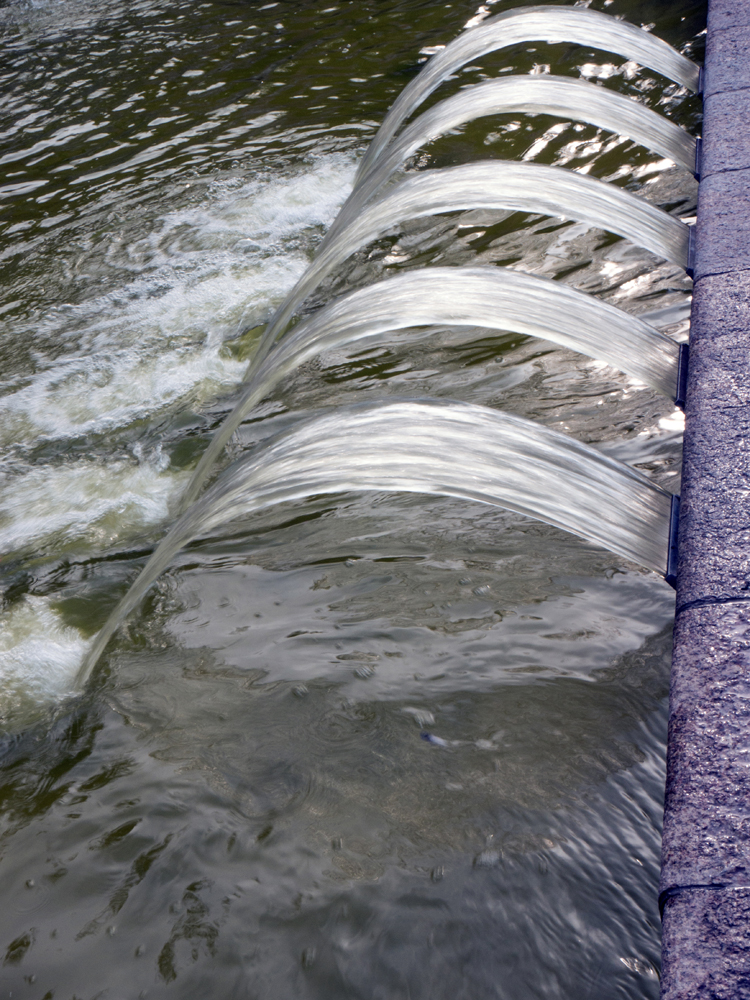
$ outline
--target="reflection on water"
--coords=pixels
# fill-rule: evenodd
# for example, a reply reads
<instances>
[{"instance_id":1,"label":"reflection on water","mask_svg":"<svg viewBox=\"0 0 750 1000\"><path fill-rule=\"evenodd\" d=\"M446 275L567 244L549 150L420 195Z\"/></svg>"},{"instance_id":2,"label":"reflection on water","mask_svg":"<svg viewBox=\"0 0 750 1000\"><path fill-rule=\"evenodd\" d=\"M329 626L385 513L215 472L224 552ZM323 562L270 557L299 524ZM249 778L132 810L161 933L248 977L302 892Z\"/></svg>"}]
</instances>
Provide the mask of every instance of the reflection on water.
<instances>
[{"instance_id":1,"label":"reflection on water","mask_svg":"<svg viewBox=\"0 0 750 1000\"><path fill-rule=\"evenodd\" d=\"M0 530L4 601L0 616L3 742L0 985L15 997L174 996L521 998L656 997L660 929L656 904L672 593L658 578L559 531L511 513L446 498L394 495L326 497L289 505L218 533L182 553L111 647L86 701L71 708L62 698L87 645L161 537L198 456L231 407L261 326L295 282L349 191L363 149L392 101L433 49L500 4L424 4L417 0L204 4L164 0L130 4L15 0L2 8L2 278ZM227 458L289 425L292 413L341 402L426 395L495 406L570 434L677 491L681 423L669 401L606 366L537 340L477 328L475 337L410 339L353 353L335 349L297 370L240 429ZM410 222L350 258L304 306L309 312L343 292L422 265L501 264L561 281L641 317L675 339L685 339L690 283L678 268L586 225L480 209ZM580 123L516 114L481 119L424 147L411 166L440 168L493 157L567 166L613 182L686 220L694 214L696 185L687 173L621 137ZM427 103L499 74L547 73L596 80L695 131L701 104L655 74L596 50L534 42L481 58ZM642 24L697 59L703 4L595 0L591 6Z\"/></svg>"},{"instance_id":2,"label":"reflection on water","mask_svg":"<svg viewBox=\"0 0 750 1000\"><path fill-rule=\"evenodd\" d=\"M118 691L74 720L62 719L45 737L45 753L29 733L7 755L12 806L5 809L16 865L4 878L13 903L4 920L30 935L25 956L2 970L20 984L22 970L65 990L126 981L134 995L227 996L611 996L655 995L659 921L651 894L658 872L663 705L668 674L668 633L664 631L638 651L599 672L594 684L563 678L478 691L465 690L352 701L337 682L321 678L304 685L266 682L259 672L218 662L205 651L118 656ZM422 724L450 743L446 749L419 739ZM369 663L364 652L345 664L349 676ZM43 831L44 848L23 833Z\"/></svg>"}]
</instances>

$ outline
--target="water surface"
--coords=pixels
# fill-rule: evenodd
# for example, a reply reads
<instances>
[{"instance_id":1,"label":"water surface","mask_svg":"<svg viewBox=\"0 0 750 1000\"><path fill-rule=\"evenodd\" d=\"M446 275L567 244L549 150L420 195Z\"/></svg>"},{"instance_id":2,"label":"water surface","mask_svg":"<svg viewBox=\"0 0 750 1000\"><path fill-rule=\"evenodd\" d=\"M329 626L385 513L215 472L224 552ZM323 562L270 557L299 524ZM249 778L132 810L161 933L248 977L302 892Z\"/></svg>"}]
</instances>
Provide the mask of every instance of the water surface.
<instances>
[{"instance_id":1,"label":"water surface","mask_svg":"<svg viewBox=\"0 0 750 1000\"><path fill-rule=\"evenodd\" d=\"M656 899L673 592L656 575L523 516L451 498L357 493L293 503L216 531L182 553L111 645L83 701L65 701L84 650L170 523L191 469L233 402L261 327L300 275L349 191L366 144L395 97L433 50L499 4L282 0L276 3L72 2L5 3L0 9L3 142L0 547L3 573L0 697L3 722L0 995L44 1000L101 997L504 998L654 998L658 995L659 923ZM324 406L383 398L438 396L496 407L573 435L678 492L681 420L669 400L601 364L539 340L477 328L475 336L411 338L355 353L331 351L292 374L242 427L225 460ZM516 213L473 210L409 222L351 257L304 305L308 313L341 293L422 265L497 264L564 281L685 339L691 282L678 267L586 225ZM628 140L581 123L521 114L483 118L420 149L409 169L438 168L498 157L561 165L607 179L691 222L697 186L688 173ZM484 57L436 92L423 108L495 74L545 72L600 82L698 133L700 102L671 83L607 53L539 42ZM700 61L703 4L595 0L592 6L643 25Z\"/></svg>"}]
</instances>

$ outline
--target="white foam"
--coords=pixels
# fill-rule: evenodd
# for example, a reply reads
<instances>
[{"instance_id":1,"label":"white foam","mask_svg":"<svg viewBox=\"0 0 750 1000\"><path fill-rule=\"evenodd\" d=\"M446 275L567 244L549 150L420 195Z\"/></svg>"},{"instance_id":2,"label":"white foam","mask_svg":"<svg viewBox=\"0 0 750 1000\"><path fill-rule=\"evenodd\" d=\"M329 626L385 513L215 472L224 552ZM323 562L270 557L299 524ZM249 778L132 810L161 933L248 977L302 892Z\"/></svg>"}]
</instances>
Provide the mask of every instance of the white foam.
<instances>
[{"instance_id":1,"label":"white foam","mask_svg":"<svg viewBox=\"0 0 750 1000\"><path fill-rule=\"evenodd\" d=\"M57 701L72 693L74 678L89 643L76 629L65 625L58 613L51 608L48 599L40 597L28 597L0 616L0 720L15 719L34 705L47 704Z\"/></svg>"},{"instance_id":2,"label":"white foam","mask_svg":"<svg viewBox=\"0 0 750 1000\"><path fill-rule=\"evenodd\" d=\"M93 321L89 332L105 343L100 350L60 361L36 374L28 385L0 399L0 441L7 446L25 441L61 439L92 433L104 433L181 403L194 406L238 382L246 365L221 356L220 349L226 332L234 332L248 305L249 297L236 278L220 275L205 279L193 287L176 287L158 300L139 297L112 319L106 303L98 304L101 317ZM257 274L249 267L244 276L263 306L282 281L293 281L297 270L281 266ZM135 342L119 348L118 341L133 339L133 330L141 335Z\"/></svg>"},{"instance_id":3,"label":"white foam","mask_svg":"<svg viewBox=\"0 0 750 1000\"><path fill-rule=\"evenodd\" d=\"M308 265L297 244L307 229L327 226L350 189L354 168L351 158L331 155L292 176L244 183L214 183L203 202L165 215L154 229L120 253L140 258L141 273L122 288L78 305L59 308L42 322L37 331L45 341L70 345L67 354L42 364L35 375L25 374L0 401L0 442L5 445L107 432L155 414L167 407L197 406L238 382L246 365L221 354L222 343L242 330L263 322Z\"/></svg>"},{"instance_id":4,"label":"white foam","mask_svg":"<svg viewBox=\"0 0 750 1000\"><path fill-rule=\"evenodd\" d=\"M215 182L200 203L164 215L159 224L136 243L144 271L123 288L75 306L62 307L46 319L39 331L44 341L69 345L70 350L59 359L44 361L36 373L19 376L15 389L0 399L0 444L6 447L106 433L155 416L167 408L193 408L226 391L240 379L246 364L221 351L225 339L264 319L305 268L307 259L298 249L299 238L312 226L327 226L350 188L354 168L351 159L334 156L318 160L295 174L239 184L235 181ZM169 520L170 506L186 476L167 472L158 456L148 462L77 460L58 465L9 466L0 475L0 552L7 554L32 550L106 549ZM284 245L293 236L294 248Z\"/></svg>"},{"instance_id":5,"label":"white foam","mask_svg":"<svg viewBox=\"0 0 750 1000\"><path fill-rule=\"evenodd\" d=\"M19 476L7 477L0 485L0 552L5 554L52 548L56 551L69 549L101 551L167 520L170 513L170 505L183 487L188 474L163 472L158 461L135 465L125 460L103 463L92 460L83 460L61 466L37 466Z\"/></svg>"},{"instance_id":6,"label":"white foam","mask_svg":"<svg viewBox=\"0 0 750 1000\"><path fill-rule=\"evenodd\" d=\"M672 433L680 433L684 432L685 422L685 416L682 410L676 408L672 413L659 419L658 423L658 427L663 430Z\"/></svg>"},{"instance_id":7,"label":"white foam","mask_svg":"<svg viewBox=\"0 0 750 1000\"><path fill-rule=\"evenodd\" d=\"M356 165L351 157L340 154L320 158L313 163L310 169L286 176L251 181L240 186L217 182L213 188L215 203L186 209L165 215L165 228L187 226L199 228L203 235L216 234L223 240L227 233L240 235L253 240L273 241L288 237L312 226L329 226L349 192L353 183Z\"/></svg>"}]
</instances>

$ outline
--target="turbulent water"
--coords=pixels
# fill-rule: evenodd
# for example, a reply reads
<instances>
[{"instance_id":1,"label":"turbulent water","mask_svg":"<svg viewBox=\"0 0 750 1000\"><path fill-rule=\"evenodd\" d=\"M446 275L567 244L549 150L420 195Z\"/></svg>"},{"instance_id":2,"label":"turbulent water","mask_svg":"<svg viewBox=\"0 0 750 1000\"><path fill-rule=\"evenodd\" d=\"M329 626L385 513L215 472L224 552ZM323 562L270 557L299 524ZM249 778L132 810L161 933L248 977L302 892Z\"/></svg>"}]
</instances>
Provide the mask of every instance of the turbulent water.
<instances>
[{"instance_id":1,"label":"turbulent water","mask_svg":"<svg viewBox=\"0 0 750 1000\"><path fill-rule=\"evenodd\" d=\"M518 998L657 997L660 921L656 903L672 592L658 576L539 521L454 497L353 493L294 501L219 528L183 551L112 643L83 700L67 699L89 643L175 517L183 490L212 433L229 413L264 324L301 275L349 192L367 143L400 91L434 52L469 26L512 5L391 0L351 3L35 2L0 6L2 277L0 529L0 713L3 718L0 995L48 1000L101 997ZM292 371L237 433L225 460L330 405L427 396L476 403L539 422L636 468L669 492L678 492L681 418L667 398L604 364L516 332L478 327L329 350ZM677 341L685 339L691 287L681 268L583 222L486 208L407 220L346 259L302 305L309 313L342 294L420 267L498 264L559 281L633 314ZM612 183L690 223L697 189L689 171L618 135L565 118L514 113L484 117L420 148L408 169L443 169L490 158L560 165ZM609 53L565 43L526 42L479 58L433 93L420 112L472 84L515 73L583 78L637 101L699 135L700 101L658 74ZM641 25L700 62L703 4L596 0L590 6Z\"/></svg>"}]
</instances>

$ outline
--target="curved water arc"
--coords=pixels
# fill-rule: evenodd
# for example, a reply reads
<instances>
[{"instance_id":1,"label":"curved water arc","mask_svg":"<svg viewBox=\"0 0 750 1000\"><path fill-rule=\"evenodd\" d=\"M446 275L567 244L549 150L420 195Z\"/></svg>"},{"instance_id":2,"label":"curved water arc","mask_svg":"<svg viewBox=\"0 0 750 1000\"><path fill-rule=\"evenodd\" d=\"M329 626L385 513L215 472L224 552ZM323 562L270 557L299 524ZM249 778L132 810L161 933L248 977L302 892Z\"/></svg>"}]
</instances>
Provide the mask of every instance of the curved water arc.
<instances>
[{"instance_id":1,"label":"curved water arc","mask_svg":"<svg viewBox=\"0 0 750 1000\"><path fill-rule=\"evenodd\" d=\"M428 400L403 400L398 402L354 404L303 422L257 447L252 454L226 471L212 488L175 523L96 637L76 677L77 687L84 685L114 632L184 545L221 524L272 506L318 494L370 490L444 495L496 505L550 523L663 575L666 565L671 495L632 469L567 436L527 420L474 404Z\"/></svg>"},{"instance_id":2,"label":"curved water arc","mask_svg":"<svg viewBox=\"0 0 750 1000\"><path fill-rule=\"evenodd\" d=\"M488 115L512 113L537 113L586 122L628 138L692 171L695 166L696 141L689 133L671 121L633 100L587 82L564 77L527 75L506 77L468 87L430 109L409 125L367 169L359 173L353 189L330 228L320 248L327 246L338 232L351 221L360 209L418 149L454 128Z\"/></svg>"},{"instance_id":3,"label":"curved water arc","mask_svg":"<svg viewBox=\"0 0 750 1000\"><path fill-rule=\"evenodd\" d=\"M337 348L399 329L447 324L453 327L477 327L538 337L603 361L650 386L669 398L674 398L677 378L679 345L638 318L564 284L513 270L486 266L478 268L433 268L401 274L345 295L303 321L279 341L250 380L234 408L217 431L200 459L181 501L182 510L194 501L230 438L254 407L291 371L326 350ZM413 334L430 337L430 329Z\"/></svg>"},{"instance_id":4,"label":"curved water arc","mask_svg":"<svg viewBox=\"0 0 750 1000\"><path fill-rule=\"evenodd\" d=\"M687 264L689 226L634 195L594 178L571 171L535 164L506 161L481 161L473 164L422 172L403 181L377 201L368 205L319 253L277 310L266 328L245 376L246 381L261 363L300 305L330 272L352 253L404 221L449 211L477 209L502 209L575 219L597 228L613 232L684 268Z\"/></svg>"},{"instance_id":5,"label":"curved water arc","mask_svg":"<svg viewBox=\"0 0 750 1000\"><path fill-rule=\"evenodd\" d=\"M408 116L446 79L467 63L490 52L524 42L542 40L550 43L571 42L617 53L657 72L692 91L697 91L699 84L699 67L662 40L637 27L618 20L609 15L583 8L541 7L507 11L485 21L452 41L442 50L431 58L415 79L399 94L365 153L358 172L357 180L368 172Z\"/></svg>"}]
</instances>

